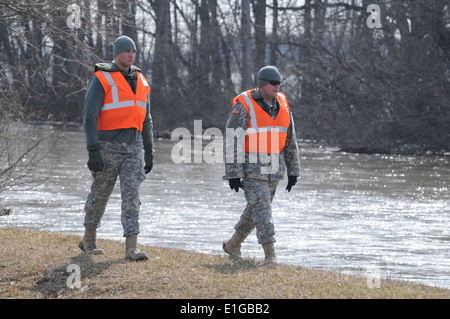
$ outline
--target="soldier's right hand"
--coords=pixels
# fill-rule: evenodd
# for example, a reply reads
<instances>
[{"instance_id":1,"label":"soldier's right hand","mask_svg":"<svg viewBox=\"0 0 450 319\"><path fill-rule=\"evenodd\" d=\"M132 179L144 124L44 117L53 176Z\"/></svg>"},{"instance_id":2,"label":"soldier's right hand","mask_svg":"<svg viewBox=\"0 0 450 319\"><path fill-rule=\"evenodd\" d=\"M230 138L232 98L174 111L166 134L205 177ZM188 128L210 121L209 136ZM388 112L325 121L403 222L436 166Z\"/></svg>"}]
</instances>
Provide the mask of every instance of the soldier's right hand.
<instances>
[{"instance_id":1,"label":"soldier's right hand","mask_svg":"<svg viewBox=\"0 0 450 319\"><path fill-rule=\"evenodd\" d=\"M230 188L235 190L237 192L239 191L239 187L242 187L240 178L234 178L236 179L231 179L229 180L229 184Z\"/></svg>"},{"instance_id":2,"label":"soldier's right hand","mask_svg":"<svg viewBox=\"0 0 450 319\"><path fill-rule=\"evenodd\" d=\"M96 172L103 171L104 167L100 153L100 148L96 145L92 146L88 146L87 148L88 150L88 154L89 158L87 164L88 167L91 171Z\"/></svg>"}]
</instances>

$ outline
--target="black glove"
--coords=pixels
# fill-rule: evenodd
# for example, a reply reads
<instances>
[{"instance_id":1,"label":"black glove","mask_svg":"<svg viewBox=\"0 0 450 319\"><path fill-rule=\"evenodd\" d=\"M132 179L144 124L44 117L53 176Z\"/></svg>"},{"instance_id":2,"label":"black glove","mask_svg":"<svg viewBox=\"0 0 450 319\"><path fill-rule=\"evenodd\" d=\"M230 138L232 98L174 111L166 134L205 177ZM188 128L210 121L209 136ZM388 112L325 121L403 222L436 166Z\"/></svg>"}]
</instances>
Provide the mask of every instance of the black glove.
<instances>
[{"instance_id":1,"label":"black glove","mask_svg":"<svg viewBox=\"0 0 450 319\"><path fill-rule=\"evenodd\" d=\"M242 187L240 178L233 178L235 179L230 179L229 181L229 185L231 189L233 189L237 192L239 191L239 187Z\"/></svg>"},{"instance_id":2,"label":"black glove","mask_svg":"<svg viewBox=\"0 0 450 319\"><path fill-rule=\"evenodd\" d=\"M153 151L152 147L144 147L145 153L144 152L145 167L144 165L145 174L147 174L152 171L153 165L153 157L154 159Z\"/></svg>"},{"instance_id":3,"label":"black glove","mask_svg":"<svg viewBox=\"0 0 450 319\"><path fill-rule=\"evenodd\" d=\"M295 185L297 181L297 177L295 176L288 176L288 183L286 189L286 191L287 189L289 193L290 192L292 187L293 186Z\"/></svg>"},{"instance_id":4,"label":"black glove","mask_svg":"<svg viewBox=\"0 0 450 319\"><path fill-rule=\"evenodd\" d=\"M96 172L103 171L104 167L100 153L100 149L98 144L88 145L87 147L89 158L87 164L90 171Z\"/></svg>"}]
</instances>

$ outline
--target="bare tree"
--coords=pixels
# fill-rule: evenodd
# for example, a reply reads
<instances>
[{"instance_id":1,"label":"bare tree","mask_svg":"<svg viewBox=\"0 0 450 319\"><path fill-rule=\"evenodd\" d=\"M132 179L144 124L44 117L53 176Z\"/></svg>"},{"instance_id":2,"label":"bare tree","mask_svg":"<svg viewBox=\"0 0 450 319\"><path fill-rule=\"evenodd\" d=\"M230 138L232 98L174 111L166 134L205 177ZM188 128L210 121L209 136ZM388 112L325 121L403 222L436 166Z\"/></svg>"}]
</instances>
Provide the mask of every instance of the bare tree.
<instances>
[{"instance_id":1,"label":"bare tree","mask_svg":"<svg viewBox=\"0 0 450 319\"><path fill-rule=\"evenodd\" d=\"M253 3L254 21L255 21L254 25L255 33L254 31L255 45L254 64L254 68L252 73L254 74L262 67L266 64L266 47L267 43L266 36L266 0L254 0Z\"/></svg>"},{"instance_id":2,"label":"bare tree","mask_svg":"<svg viewBox=\"0 0 450 319\"><path fill-rule=\"evenodd\" d=\"M270 65L277 65L278 35L277 33L278 29L278 0L273 0L272 12L272 31L270 45Z\"/></svg>"},{"instance_id":3,"label":"bare tree","mask_svg":"<svg viewBox=\"0 0 450 319\"><path fill-rule=\"evenodd\" d=\"M289 97L289 101L295 111L298 136L357 151L410 152L445 152L450 144L448 132L449 113L450 7L446 0L416 1L380 0L382 27L374 30L367 25L369 0L306 0L302 2L287 0L136 0L132 1L114 0L54 0L33 2L0 0L0 105L2 114L22 120L81 122L84 94L95 63L112 59L111 50L114 38L123 33L135 38L139 53L137 62L151 81L151 101L155 130L167 131L180 126L190 127L195 119L202 119L205 126L221 127L232 98L241 91L254 86L254 74L264 63L278 65L284 77L282 89ZM80 26L69 24L74 7L80 16Z\"/></svg>"},{"instance_id":4,"label":"bare tree","mask_svg":"<svg viewBox=\"0 0 450 319\"><path fill-rule=\"evenodd\" d=\"M241 61L242 67L241 73L242 79L241 89L245 90L253 86L252 73L253 69L252 56L251 54L252 50L251 22L250 17L250 0L242 0L241 17L241 26L240 37L242 49L242 57Z\"/></svg>"}]
</instances>

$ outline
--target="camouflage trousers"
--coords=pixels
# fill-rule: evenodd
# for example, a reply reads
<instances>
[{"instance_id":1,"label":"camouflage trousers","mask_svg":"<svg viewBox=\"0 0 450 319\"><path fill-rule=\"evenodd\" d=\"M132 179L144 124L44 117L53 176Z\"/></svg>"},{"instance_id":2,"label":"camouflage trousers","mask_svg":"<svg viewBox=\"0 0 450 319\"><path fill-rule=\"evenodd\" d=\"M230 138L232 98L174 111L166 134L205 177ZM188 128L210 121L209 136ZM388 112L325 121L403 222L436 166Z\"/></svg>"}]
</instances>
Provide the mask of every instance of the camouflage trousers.
<instances>
[{"instance_id":1,"label":"camouflage trousers","mask_svg":"<svg viewBox=\"0 0 450 319\"><path fill-rule=\"evenodd\" d=\"M242 184L245 193L244 193L247 203L247 205L239 221L235 226L235 230L240 234L247 237L253 230L256 226L257 233L256 233L259 244L271 243L275 242L275 233L272 215L271 204L279 181L267 181L244 178Z\"/></svg>"},{"instance_id":2,"label":"camouflage trousers","mask_svg":"<svg viewBox=\"0 0 450 319\"><path fill-rule=\"evenodd\" d=\"M145 179L145 173L143 167L142 150L143 148L141 143L130 145L125 143L109 142L101 142L101 147L100 152L104 166L104 170L100 172L92 172L93 182L85 206L85 213L84 226L87 228L96 228L100 227L100 222L111 194L115 186L117 179L119 176L122 202L121 209L121 221L123 228L123 236L126 236L139 233L139 212L141 203L139 197L139 188L141 184Z\"/></svg>"}]
</instances>

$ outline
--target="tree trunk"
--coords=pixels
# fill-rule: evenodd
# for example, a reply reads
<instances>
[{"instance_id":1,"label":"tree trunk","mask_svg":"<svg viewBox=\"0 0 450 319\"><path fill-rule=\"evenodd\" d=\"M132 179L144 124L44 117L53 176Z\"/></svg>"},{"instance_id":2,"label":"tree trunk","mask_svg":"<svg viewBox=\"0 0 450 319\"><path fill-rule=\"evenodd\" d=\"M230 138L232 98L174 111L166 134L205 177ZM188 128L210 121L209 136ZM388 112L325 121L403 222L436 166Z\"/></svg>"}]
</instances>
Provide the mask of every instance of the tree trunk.
<instances>
[{"instance_id":1,"label":"tree trunk","mask_svg":"<svg viewBox=\"0 0 450 319\"><path fill-rule=\"evenodd\" d=\"M242 0L241 27L240 37L241 41L242 51L242 67L241 74L242 78L241 87L242 91L252 88L254 85L252 78L252 57L251 53L252 43L251 27L250 12L250 0Z\"/></svg>"},{"instance_id":2,"label":"tree trunk","mask_svg":"<svg viewBox=\"0 0 450 319\"><path fill-rule=\"evenodd\" d=\"M265 33L266 25L266 0L255 0L253 7L254 16L255 24L255 47L254 70L253 74L256 74L259 69L265 66L266 48L266 31Z\"/></svg>"}]
</instances>

